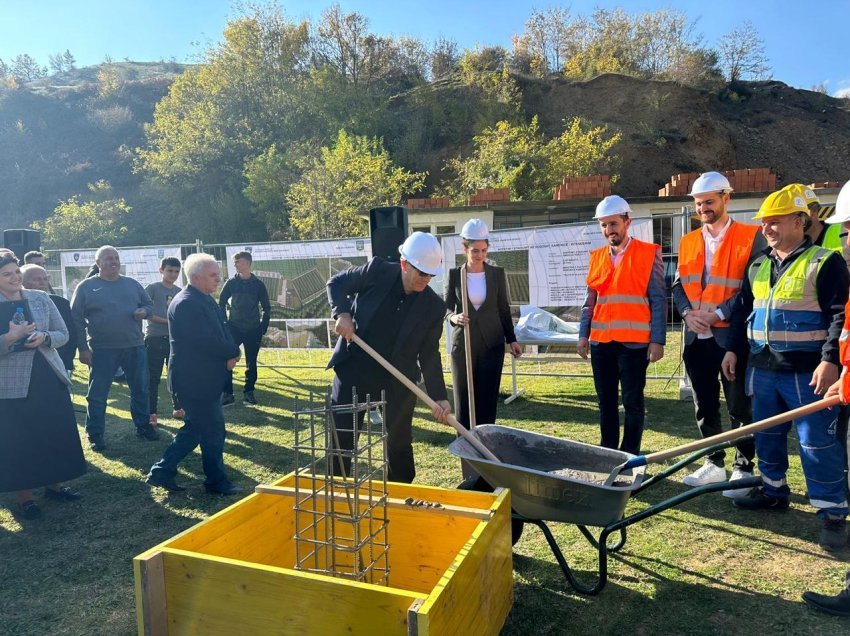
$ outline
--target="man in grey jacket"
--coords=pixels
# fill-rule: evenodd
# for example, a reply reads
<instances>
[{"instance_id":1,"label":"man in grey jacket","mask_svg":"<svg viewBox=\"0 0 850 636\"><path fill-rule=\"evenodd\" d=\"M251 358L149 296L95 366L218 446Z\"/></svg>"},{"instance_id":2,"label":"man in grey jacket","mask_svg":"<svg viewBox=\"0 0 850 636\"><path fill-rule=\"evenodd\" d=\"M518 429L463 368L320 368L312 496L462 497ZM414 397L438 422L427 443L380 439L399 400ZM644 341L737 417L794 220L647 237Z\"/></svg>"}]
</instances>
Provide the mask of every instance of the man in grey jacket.
<instances>
[{"instance_id":1,"label":"man in grey jacket","mask_svg":"<svg viewBox=\"0 0 850 636\"><path fill-rule=\"evenodd\" d=\"M97 276L86 279L77 286L71 304L72 312L77 329L80 362L90 367L86 424L86 431L93 450L102 451L107 447L104 440L106 403L115 372L119 366L124 369L131 396L131 414L139 437L149 440L157 440L159 435L149 422L149 382L146 354L142 332L142 321L152 315L152 301L139 283L120 274L120 255L113 246L103 246L96 252L96 263L99 269Z\"/></svg>"}]
</instances>

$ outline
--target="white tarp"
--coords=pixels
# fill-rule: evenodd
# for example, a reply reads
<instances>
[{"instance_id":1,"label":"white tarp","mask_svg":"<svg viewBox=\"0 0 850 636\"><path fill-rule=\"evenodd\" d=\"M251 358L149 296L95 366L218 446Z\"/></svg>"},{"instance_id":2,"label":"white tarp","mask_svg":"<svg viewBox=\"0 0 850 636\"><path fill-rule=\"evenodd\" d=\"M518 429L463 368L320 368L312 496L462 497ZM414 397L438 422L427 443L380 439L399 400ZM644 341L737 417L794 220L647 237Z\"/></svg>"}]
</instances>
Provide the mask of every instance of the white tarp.
<instances>
[{"instance_id":1,"label":"white tarp","mask_svg":"<svg viewBox=\"0 0 850 636\"><path fill-rule=\"evenodd\" d=\"M134 279L144 286L161 280L159 269L161 260L166 257L181 258L181 249L178 245L172 247L118 248L121 262L121 274ZM60 252L61 279L65 297L70 299L77 285L84 280L94 261L96 250L81 250Z\"/></svg>"},{"instance_id":2,"label":"white tarp","mask_svg":"<svg viewBox=\"0 0 850 636\"><path fill-rule=\"evenodd\" d=\"M520 318L515 328L515 334L519 343L532 344L558 344L568 343L573 344L578 342L579 323L565 321L554 315L535 306L523 305L520 308Z\"/></svg>"}]
</instances>

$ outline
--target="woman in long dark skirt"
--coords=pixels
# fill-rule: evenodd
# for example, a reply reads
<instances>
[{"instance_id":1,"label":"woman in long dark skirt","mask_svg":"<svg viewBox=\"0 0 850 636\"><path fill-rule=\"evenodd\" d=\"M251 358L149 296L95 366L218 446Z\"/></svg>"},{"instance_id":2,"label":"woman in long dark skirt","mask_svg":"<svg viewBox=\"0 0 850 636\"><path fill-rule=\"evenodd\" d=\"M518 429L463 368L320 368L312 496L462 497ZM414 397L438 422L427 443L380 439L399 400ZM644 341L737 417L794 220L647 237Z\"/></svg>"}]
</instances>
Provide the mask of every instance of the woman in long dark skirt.
<instances>
[{"instance_id":1,"label":"woman in long dark skirt","mask_svg":"<svg viewBox=\"0 0 850 636\"><path fill-rule=\"evenodd\" d=\"M70 383L56 349L68 341L68 331L57 309L45 292L22 289L20 272L16 258L0 255L0 302L13 304L19 300L24 311L28 307L32 320L23 324L10 321L6 332L0 338L0 473L0 492L16 492L18 511L25 519L39 518L41 512L33 497L33 489L44 485L46 498L71 502L80 496L62 483L85 473L86 468L69 391ZM23 340L23 346L16 345Z\"/></svg>"}]
</instances>

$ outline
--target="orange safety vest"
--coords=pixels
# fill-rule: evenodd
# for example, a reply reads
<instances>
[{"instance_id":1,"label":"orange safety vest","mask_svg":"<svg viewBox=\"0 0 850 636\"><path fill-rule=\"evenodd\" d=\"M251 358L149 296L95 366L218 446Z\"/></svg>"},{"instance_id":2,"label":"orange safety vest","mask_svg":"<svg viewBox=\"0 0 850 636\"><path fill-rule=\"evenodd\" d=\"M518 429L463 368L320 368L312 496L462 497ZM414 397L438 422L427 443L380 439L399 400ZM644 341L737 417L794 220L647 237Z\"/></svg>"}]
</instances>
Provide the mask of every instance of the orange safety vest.
<instances>
[{"instance_id":1,"label":"orange safety vest","mask_svg":"<svg viewBox=\"0 0 850 636\"><path fill-rule=\"evenodd\" d=\"M679 247L679 280L691 304L692 308L713 311L736 294L741 289L746 268L759 227L732 221L723 239L714 254L706 286L702 286L705 262L705 247L701 228L682 236ZM714 323L714 327L728 327L730 323L724 320Z\"/></svg>"},{"instance_id":2,"label":"orange safety vest","mask_svg":"<svg viewBox=\"0 0 850 636\"><path fill-rule=\"evenodd\" d=\"M651 314L647 294L648 285L659 246L632 238L618 267L613 266L610 250L607 245L590 253L590 267L587 277L587 286L597 291L597 301L593 311L589 340L603 343L612 341L649 344Z\"/></svg>"},{"instance_id":3,"label":"orange safety vest","mask_svg":"<svg viewBox=\"0 0 850 636\"><path fill-rule=\"evenodd\" d=\"M844 368L844 372L841 379L842 381L840 394L843 403L846 404L850 401L850 300L845 307L845 320L839 343L840 347L840 361Z\"/></svg>"}]
</instances>

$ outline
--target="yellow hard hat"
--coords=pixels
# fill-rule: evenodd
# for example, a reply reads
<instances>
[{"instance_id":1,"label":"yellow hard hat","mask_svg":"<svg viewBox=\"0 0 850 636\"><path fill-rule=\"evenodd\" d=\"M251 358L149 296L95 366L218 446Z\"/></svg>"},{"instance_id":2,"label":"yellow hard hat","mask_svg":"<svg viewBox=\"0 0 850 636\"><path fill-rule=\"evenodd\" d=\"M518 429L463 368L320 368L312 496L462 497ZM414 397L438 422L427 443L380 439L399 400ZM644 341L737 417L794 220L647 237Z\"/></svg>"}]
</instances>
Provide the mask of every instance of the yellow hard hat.
<instances>
[{"instance_id":1,"label":"yellow hard hat","mask_svg":"<svg viewBox=\"0 0 850 636\"><path fill-rule=\"evenodd\" d=\"M807 206L813 203L820 205L819 199L812 188L799 183L794 183L786 186L782 190L788 190L793 194L802 196Z\"/></svg>"},{"instance_id":2,"label":"yellow hard hat","mask_svg":"<svg viewBox=\"0 0 850 636\"><path fill-rule=\"evenodd\" d=\"M788 215L796 213L801 213L810 214L805 199L802 195L795 194L787 188L772 193L763 201L756 215L752 218L756 220L767 217Z\"/></svg>"}]
</instances>

